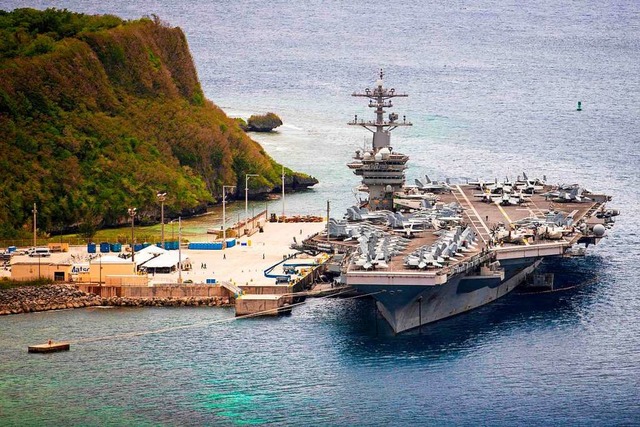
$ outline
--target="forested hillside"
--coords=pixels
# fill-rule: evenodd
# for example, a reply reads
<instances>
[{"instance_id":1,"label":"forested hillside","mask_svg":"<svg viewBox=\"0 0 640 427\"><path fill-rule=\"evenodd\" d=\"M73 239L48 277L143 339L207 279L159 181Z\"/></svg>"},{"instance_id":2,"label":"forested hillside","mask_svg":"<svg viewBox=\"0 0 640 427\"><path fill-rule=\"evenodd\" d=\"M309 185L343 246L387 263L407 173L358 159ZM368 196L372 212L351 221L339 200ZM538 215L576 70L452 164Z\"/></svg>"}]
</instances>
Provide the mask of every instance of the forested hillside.
<instances>
[{"instance_id":1,"label":"forested hillside","mask_svg":"<svg viewBox=\"0 0 640 427\"><path fill-rule=\"evenodd\" d=\"M126 221L127 207L136 206L143 217L156 217L158 210L157 191L168 192L166 207L170 212L194 212L202 210L220 196L222 185L238 185L238 191L243 192L244 173L259 173L259 178L250 180L251 193L267 192L279 188L281 167L241 130L237 123L204 97L183 32L178 28L171 28L156 18L126 22L114 16L90 16L52 9L43 11L21 9L0 13L0 238L13 236L29 227L33 202L38 204L38 228L50 232L74 226L103 227ZM314 178L288 171L288 185L304 187L316 183Z\"/></svg>"}]
</instances>

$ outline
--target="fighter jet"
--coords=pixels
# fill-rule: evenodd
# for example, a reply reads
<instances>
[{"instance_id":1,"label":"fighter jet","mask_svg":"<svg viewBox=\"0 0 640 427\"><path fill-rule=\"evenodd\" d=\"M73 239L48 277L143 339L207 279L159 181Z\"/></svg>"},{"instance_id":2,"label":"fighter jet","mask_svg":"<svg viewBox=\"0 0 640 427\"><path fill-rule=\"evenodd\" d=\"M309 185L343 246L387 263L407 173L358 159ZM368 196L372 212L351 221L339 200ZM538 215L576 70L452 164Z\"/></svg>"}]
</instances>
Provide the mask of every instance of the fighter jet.
<instances>
[{"instance_id":1,"label":"fighter jet","mask_svg":"<svg viewBox=\"0 0 640 427\"><path fill-rule=\"evenodd\" d=\"M505 177L505 179L503 182L499 182L497 178L495 178L494 183L485 184L481 187L485 192L489 192L493 194L501 194L505 192L511 192L515 183L510 182L508 177Z\"/></svg>"},{"instance_id":2,"label":"fighter jet","mask_svg":"<svg viewBox=\"0 0 640 427\"><path fill-rule=\"evenodd\" d=\"M557 191L552 191L542 194L547 199L551 198L552 201L561 203L576 202L590 201L591 199L587 197L582 195L584 190L583 188L576 185L570 186L560 186Z\"/></svg>"},{"instance_id":3,"label":"fighter jet","mask_svg":"<svg viewBox=\"0 0 640 427\"><path fill-rule=\"evenodd\" d=\"M518 205L528 201L527 196L523 195L522 192L516 192L512 191L512 187L503 187L500 192L496 193L490 192L486 192L478 194L474 194L474 198L475 197L481 198L481 201L487 203L493 203L497 202L504 206L509 206Z\"/></svg>"},{"instance_id":4,"label":"fighter jet","mask_svg":"<svg viewBox=\"0 0 640 427\"><path fill-rule=\"evenodd\" d=\"M445 193L451 192L451 188L448 182L438 181L431 181L427 174L425 176L426 181L424 182L418 179L415 179L415 184L417 188L421 190L436 193Z\"/></svg>"},{"instance_id":5,"label":"fighter jet","mask_svg":"<svg viewBox=\"0 0 640 427\"><path fill-rule=\"evenodd\" d=\"M529 194L533 194L544 189L545 182L546 180L546 176L543 177L543 179L535 178L530 180L524 171L522 179L519 176L515 183L517 189L524 193Z\"/></svg>"},{"instance_id":6,"label":"fighter jet","mask_svg":"<svg viewBox=\"0 0 640 427\"><path fill-rule=\"evenodd\" d=\"M514 193L506 193L505 191L499 201L500 205L505 206L516 206L528 201L529 199L520 192Z\"/></svg>"},{"instance_id":7,"label":"fighter jet","mask_svg":"<svg viewBox=\"0 0 640 427\"><path fill-rule=\"evenodd\" d=\"M489 203L493 203L497 200L500 200L501 196L493 194L492 193L487 191L488 192L473 194L474 197L476 197L480 198L482 202Z\"/></svg>"},{"instance_id":8,"label":"fighter jet","mask_svg":"<svg viewBox=\"0 0 640 427\"><path fill-rule=\"evenodd\" d=\"M467 180L467 184L475 186L476 188L481 190L484 189L484 188L488 181L478 178L476 181L471 181Z\"/></svg>"},{"instance_id":9,"label":"fighter jet","mask_svg":"<svg viewBox=\"0 0 640 427\"><path fill-rule=\"evenodd\" d=\"M420 223L413 221L407 221L402 224L405 237L410 238L417 236L417 235L425 232L426 228Z\"/></svg>"}]
</instances>

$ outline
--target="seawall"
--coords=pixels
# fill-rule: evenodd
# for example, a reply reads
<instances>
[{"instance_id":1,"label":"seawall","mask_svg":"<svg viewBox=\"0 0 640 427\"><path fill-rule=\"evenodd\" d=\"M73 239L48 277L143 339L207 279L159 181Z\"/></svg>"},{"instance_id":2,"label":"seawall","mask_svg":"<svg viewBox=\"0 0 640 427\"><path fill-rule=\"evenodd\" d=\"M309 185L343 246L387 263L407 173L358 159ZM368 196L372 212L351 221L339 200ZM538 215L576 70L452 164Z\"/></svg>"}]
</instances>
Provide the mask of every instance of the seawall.
<instances>
[{"instance_id":1,"label":"seawall","mask_svg":"<svg viewBox=\"0 0 640 427\"><path fill-rule=\"evenodd\" d=\"M18 287L0 291L0 315L5 315L54 310L79 308L97 306L128 306L132 307L153 306L228 306L234 304L234 299L225 288L211 286L181 286L171 285L155 287L121 287L126 290L120 293L113 287L104 287L96 293L91 292L90 286L78 287L66 284Z\"/></svg>"}]
</instances>

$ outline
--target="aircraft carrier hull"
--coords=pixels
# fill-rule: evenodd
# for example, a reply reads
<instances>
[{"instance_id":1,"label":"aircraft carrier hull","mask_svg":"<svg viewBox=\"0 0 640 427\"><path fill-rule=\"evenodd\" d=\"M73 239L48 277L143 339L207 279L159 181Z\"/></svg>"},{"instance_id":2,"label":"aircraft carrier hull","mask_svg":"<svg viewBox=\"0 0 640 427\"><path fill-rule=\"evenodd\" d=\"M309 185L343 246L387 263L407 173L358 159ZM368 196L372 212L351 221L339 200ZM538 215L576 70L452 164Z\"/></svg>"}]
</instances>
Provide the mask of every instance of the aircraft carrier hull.
<instances>
[{"instance_id":1,"label":"aircraft carrier hull","mask_svg":"<svg viewBox=\"0 0 640 427\"><path fill-rule=\"evenodd\" d=\"M371 294L376 299L378 310L391 326L394 332L398 333L459 314L487 304L509 293L525 280L538 266L542 262L542 258L523 258L501 262L501 266L504 270L504 276L475 276L464 274L450 277L445 283L434 285L423 285L419 283L398 285L350 284L360 292Z\"/></svg>"}]
</instances>

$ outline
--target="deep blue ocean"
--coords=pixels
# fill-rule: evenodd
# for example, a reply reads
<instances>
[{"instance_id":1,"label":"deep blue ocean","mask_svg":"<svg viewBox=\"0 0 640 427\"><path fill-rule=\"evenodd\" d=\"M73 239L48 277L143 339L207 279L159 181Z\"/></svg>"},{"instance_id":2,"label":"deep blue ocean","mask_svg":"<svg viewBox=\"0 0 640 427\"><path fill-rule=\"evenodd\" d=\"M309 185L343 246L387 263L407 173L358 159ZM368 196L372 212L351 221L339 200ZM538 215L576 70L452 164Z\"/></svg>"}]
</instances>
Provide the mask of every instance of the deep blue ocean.
<instances>
[{"instance_id":1,"label":"deep blue ocean","mask_svg":"<svg viewBox=\"0 0 640 427\"><path fill-rule=\"evenodd\" d=\"M433 178L462 177L546 176L550 182L580 183L591 190L611 194L622 215L607 237L585 257L553 264L557 280L576 289L545 295L512 294L479 310L393 337L368 299L316 299L296 308L287 317L233 321L232 308L86 309L0 317L0 425L319 425L323 426L504 425L640 425L640 5L635 1L430 2L262 1L2 1L0 9L57 7L89 13L109 13L132 19L152 14L185 31L206 96L234 117L274 111L286 122L275 134L254 136L276 160L321 180L314 190L287 196L287 211L322 214L329 199L337 218L354 200L352 189L359 183L345 165L371 135L345 124L356 114L367 119L372 111L350 93L372 86L381 67L386 72L385 85L411 96L396 101L394 110L415 124L393 132L393 149L411 155L407 176L410 181L427 173ZM26 354L26 346L50 339L80 340L70 352L40 356ZM167 332L95 341L88 338L162 329ZM198 327L170 329L198 323ZM584 111L575 111L580 100Z\"/></svg>"}]
</instances>

